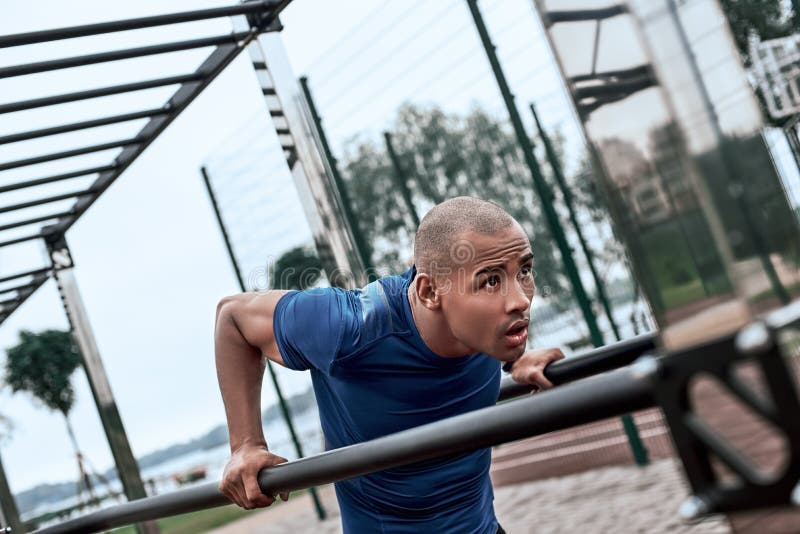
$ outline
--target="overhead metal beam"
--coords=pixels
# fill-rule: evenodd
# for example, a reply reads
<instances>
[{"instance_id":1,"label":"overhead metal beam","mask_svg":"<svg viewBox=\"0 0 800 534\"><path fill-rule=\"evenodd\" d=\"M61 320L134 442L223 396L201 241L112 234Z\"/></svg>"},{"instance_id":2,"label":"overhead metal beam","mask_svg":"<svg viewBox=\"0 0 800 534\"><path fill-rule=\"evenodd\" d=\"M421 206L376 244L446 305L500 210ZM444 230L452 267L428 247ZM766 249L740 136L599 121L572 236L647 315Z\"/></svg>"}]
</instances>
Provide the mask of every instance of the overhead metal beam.
<instances>
[{"instance_id":1,"label":"overhead metal beam","mask_svg":"<svg viewBox=\"0 0 800 534\"><path fill-rule=\"evenodd\" d=\"M49 274L51 270L49 267L46 267L16 274L0 278L0 284L8 281L26 277L30 276L34 276L42 274Z\"/></svg>"},{"instance_id":2,"label":"overhead metal beam","mask_svg":"<svg viewBox=\"0 0 800 534\"><path fill-rule=\"evenodd\" d=\"M30 287L21 292L18 297L17 302L13 305L0 311L0 325L31 295L48 279L48 276L36 276L30 284ZM42 272L49 273L51 269L43 269Z\"/></svg>"},{"instance_id":3,"label":"overhead metal beam","mask_svg":"<svg viewBox=\"0 0 800 534\"><path fill-rule=\"evenodd\" d=\"M105 150L143 143L144 141L137 137L116 141L54 153L0 164L0 171L3 171L36 164L88 154Z\"/></svg>"},{"instance_id":4,"label":"overhead metal beam","mask_svg":"<svg viewBox=\"0 0 800 534\"><path fill-rule=\"evenodd\" d=\"M0 248L38 239L46 236L40 232L38 233L29 235L1 242L0 243Z\"/></svg>"},{"instance_id":5,"label":"overhead metal beam","mask_svg":"<svg viewBox=\"0 0 800 534\"><path fill-rule=\"evenodd\" d=\"M275 9L276 2L267 0L246 2L237 5L145 17L47 30L14 34L0 37L0 48L16 46L88 36L188 22L239 15L243 15L265 11L270 12Z\"/></svg>"},{"instance_id":6,"label":"overhead metal beam","mask_svg":"<svg viewBox=\"0 0 800 534\"><path fill-rule=\"evenodd\" d=\"M132 92L167 86L201 81L201 77L196 73L172 76L138 82L129 83L51 96L4 104L0 104L0 114L15 112L83 100Z\"/></svg>"},{"instance_id":7,"label":"overhead metal beam","mask_svg":"<svg viewBox=\"0 0 800 534\"><path fill-rule=\"evenodd\" d=\"M623 4L611 6L605 8L563 11L552 11L543 13L544 22L548 25L564 22L593 21L597 21L623 14L628 12L627 6Z\"/></svg>"},{"instance_id":8,"label":"overhead metal beam","mask_svg":"<svg viewBox=\"0 0 800 534\"><path fill-rule=\"evenodd\" d=\"M21 292L27 289L38 286L43 280L48 277L45 275L39 275L34 277L33 281L4 289L0 289L0 294L10 293L14 291Z\"/></svg>"},{"instance_id":9,"label":"overhead metal beam","mask_svg":"<svg viewBox=\"0 0 800 534\"><path fill-rule=\"evenodd\" d=\"M4 213L41 205L77 197L94 194L94 192L91 188L85 190L66 193L36 199L3 207L0 207L0 213Z\"/></svg>"},{"instance_id":10,"label":"overhead metal beam","mask_svg":"<svg viewBox=\"0 0 800 534\"><path fill-rule=\"evenodd\" d=\"M41 222L42 222L72 215L74 213L70 210L27 219L4 225L0 225L0 232L7 230Z\"/></svg>"},{"instance_id":11,"label":"overhead metal beam","mask_svg":"<svg viewBox=\"0 0 800 534\"><path fill-rule=\"evenodd\" d=\"M116 158L114 170L101 173L93 183L92 188L97 194L78 200L73 208L74 216L61 219L51 226L47 226L46 230L59 234L66 232L72 225L114 181L149 145L202 91L243 49L258 33L253 31L247 38L232 44L221 45L215 49L196 71L198 80L183 84L173 95L167 104L173 111L167 115L151 118L136 137L143 139L137 144L126 147ZM285 1L280 5L285 6L289 1Z\"/></svg>"},{"instance_id":12,"label":"overhead metal beam","mask_svg":"<svg viewBox=\"0 0 800 534\"><path fill-rule=\"evenodd\" d=\"M111 164L65 173L37 179L20 182L0 187L0 193L47 184L92 174L105 172L114 170L116 166Z\"/></svg>"},{"instance_id":13,"label":"overhead metal beam","mask_svg":"<svg viewBox=\"0 0 800 534\"><path fill-rule=\"evenodd\" d=\"M49 136L91 128L119 123L166 114L170 112L170 109L162 107L101 118L58 126L24 132L4 136L0 136L0 145Z\"/></svg>"},{"instance_id":14,"label":"overhead metal beam","mask_svg":"<svg viewBox=\"0 0 800 534\"><path fill-rule=\"evenodd\" d=\"M250 32L240 32L224 35L194 39L170 43L146 46L100 53L32 63L0 68L0 79L51 71L88 65L159 54L227 44L235 42L248 36Z\"/></svg>"}]
</instances>

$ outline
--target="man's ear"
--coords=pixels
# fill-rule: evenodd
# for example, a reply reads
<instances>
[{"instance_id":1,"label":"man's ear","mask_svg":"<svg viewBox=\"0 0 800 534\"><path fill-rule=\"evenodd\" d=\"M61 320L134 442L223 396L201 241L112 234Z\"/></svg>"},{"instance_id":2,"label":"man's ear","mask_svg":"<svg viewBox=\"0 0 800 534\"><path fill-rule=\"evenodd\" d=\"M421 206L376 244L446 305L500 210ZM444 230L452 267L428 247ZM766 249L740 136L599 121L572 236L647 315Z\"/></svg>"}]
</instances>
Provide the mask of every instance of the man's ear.
<instances>
[{"instance_id":1,"label":"man's ear","mask_svg":"<svg viewBox=\"0 0 800 534\"><path fill-rule=\"evenodd\" d=\"M418 298L426 308L433 310L438 309L441 305L441 297L436 288L432 277L426 273L417 273L415 280L415 290Z\"/></svg>"}]
</instances>

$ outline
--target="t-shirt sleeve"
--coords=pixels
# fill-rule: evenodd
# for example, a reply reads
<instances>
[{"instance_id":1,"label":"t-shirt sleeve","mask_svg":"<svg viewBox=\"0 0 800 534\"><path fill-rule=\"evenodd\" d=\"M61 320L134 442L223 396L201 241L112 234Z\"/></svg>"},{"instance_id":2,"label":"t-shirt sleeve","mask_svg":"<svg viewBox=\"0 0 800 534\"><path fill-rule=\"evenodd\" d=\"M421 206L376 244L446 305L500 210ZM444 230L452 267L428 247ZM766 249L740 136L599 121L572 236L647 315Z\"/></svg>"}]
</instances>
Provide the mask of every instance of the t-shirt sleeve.
<instances>
[{"instance_id":1,"label":"t-shirt sleeve","mask_svg":"<svg viewBox=\"0 0 800 534\"><path fill-rule=\"evenodd\" d=\"M314 288L314 289L290 292L281 297L276 306L273 318L273 329L277 345L286 366L291 369L300 370L317 369L327 374L339 351L348 316L346 292L339 288Z\"/></svg>"}]
</instances>

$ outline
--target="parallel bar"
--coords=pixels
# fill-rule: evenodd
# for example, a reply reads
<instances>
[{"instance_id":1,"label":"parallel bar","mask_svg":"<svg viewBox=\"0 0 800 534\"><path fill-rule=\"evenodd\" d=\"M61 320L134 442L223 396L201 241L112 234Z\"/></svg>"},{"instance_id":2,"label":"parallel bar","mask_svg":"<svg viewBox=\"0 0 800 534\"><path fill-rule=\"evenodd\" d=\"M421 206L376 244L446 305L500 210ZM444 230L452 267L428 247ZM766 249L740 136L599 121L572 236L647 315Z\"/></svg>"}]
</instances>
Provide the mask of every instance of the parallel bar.
<instances>
[{"instance_id":1,"label":"parallel bar","mask_svg":"<svg viewBox=\"0 0 800 534\"><path fill-rule=\"evenodd\" d=\"M654 406L650 377L624 368L583 383L567 385L538 395L460 415L376 439L264 469L259 473L259 485L264 493L271 494L325 484L429 459L464 453L499 444L595 421ZM122 504L50 527L37 530L35 534L90 533L138 522L228 504L228 500L219 491L217 482L213 482L185 490Z\"/></svg>"},{"instance_id":2,"label":"parallel bar","mask_svg":"<svg viewBox=\"0 0 800 534\"><path fill-rule=\"evenodd\" d=\"M11 205L2 207L0 207L0 213L4 213L36 206L68 199L82 196L94 194L94 190L90 189L72 192L40 198L34 200Z\"/></svg>"},{"instance_id":3,"label":"parallel bar","mask_svg":"<svg viewBox=\"0 0 800 534\"><path fill-rule=\"evenodd\" d=\"M0 193L46 184L97 173L111 171L115 169L115 165L110 165L100 166L51 176L12 184L0 187Z\"/></svg>"},{"instance_id":4,"label":"parallel bar","mask_svg":"<svg viewBox=\"0 0 800 534\"><path fill-rule=\"evenodd\" d=\"M130 139L122 140L86 147L24 159L0 164L0 171L3 171L25 166L78 156L100 151L142 143L142 139L136 137Z\"/></svg>"},{"instance_id":5,"label":"parallel bar","mask_svg":"<svg viewBox=\"0 0 800 534\"><path fill-rule=\"evenodd\" d=\"M202 77L195 73L191 74L172 76L150 80L75 92L4 104L0 104L0 114L15 112L83 100L167 86L202 81Z\"/></svg>"},{"instance_id":6,"label":"parallel bar","mask_svg":"<svg viewBox=\"0 0 800 534\"><path fill-rule=\"evenodd\" d=\"M42 268L20 273L0 278L0 283L25 277L30 276L34 276L42 274L48 274L52 270L48 267L49 268Z\"/></svg>"},{"instance_id":7,"label":"parallel bar","mask_svg":"<svg viewBox=\"0 0 800 534\"><path fill-rule=\"evenodd\" d=\"M239 32L230 34L141 47L71 57L0 68L0 79L75 67L172 52L234 43L248 36L250 32Z\"/></svg>"},{"instance_id":8,"label":"parallel bar","mask_svg":"<svg viewBox=\"0 0 800 534\"><path fill-rule=\"evenodd\" d=\"M564 359L547 366L544 371L545 377L554 384L558 385L579 380L631 364L640 357L657 349L657 333L647 333L632 338L597 348L588 353ZM516 383L509 377L505 377L502 382L498 400L502 401L530 393L531 386Z\"/></svg>"},{"instance_id":9,"label":"parallel bar","mask_svg":"<svg viewBox=\"0 0 800 534\"><path fill-rule=\"evenodd\" d=\"M1 242L0 243L0 248L38 239L44 237L44 234L40 233L30 235Z\"/></svg>"},{"instance_id":10,"label":"parallel bar","mask_svg":"<svg viewBox=\"0 0 800 534\"><path fill-rule=\"evenodd\" d=\"M109 33L166 25L253 13L268 10L274 7L274 2L264 0L256 2L247 2L236 5L177 13L152 16L109 22L70 27L0 36L0 48L16 46Z\"/></svg>"},{"instance_id":11,"label":"parallel bar","mask_svg":"<svg viewBox=\"0 0 800 534\"><path fill-rule=\"evenodd\" d=\"M38 138L102 126L124 122L166 114L172 111L169 108L163 107L112 116L47 128L18 133L5 136L0 136L0 145L23 141Z\"/></svg>"}]
</instances>

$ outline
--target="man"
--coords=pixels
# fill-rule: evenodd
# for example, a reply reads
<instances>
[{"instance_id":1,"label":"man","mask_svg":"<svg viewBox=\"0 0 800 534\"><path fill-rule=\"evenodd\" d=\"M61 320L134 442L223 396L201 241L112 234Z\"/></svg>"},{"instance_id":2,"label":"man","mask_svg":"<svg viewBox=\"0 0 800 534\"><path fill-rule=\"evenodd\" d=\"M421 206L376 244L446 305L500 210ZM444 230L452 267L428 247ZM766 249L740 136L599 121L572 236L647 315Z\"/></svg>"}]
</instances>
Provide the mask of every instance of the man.
<instances>
[{"instance_id":1,"label":"man","mask_svg":"<svg viewBox=\"0 0 800 534\"><path fill-rule=\"evenodd\" d=\"M530 305L535 291L530 242L520 224L496 204L471 197L458 197L433 207L421 221L414 242L415 265L400 276L387 276L357 291L332 288L236 295L222 300L218 308L215 341L217 369L228 422L232 455L219 486L223 493L244 509L271 505L275 498L261 493L256 478L259 469L287 461L271 453L262 432L259 399L265 358L292 369L310 370L328 449L337 448L493 405L498 398L501 363L505 362L515 380L543 390L553 386L542 374L546 364L564 357L558 349L526 350ZM421 462L336 483L344 533L502 533L494 515L492 485L489 477L490 449Z\"/></svg>"}]
</instances>

